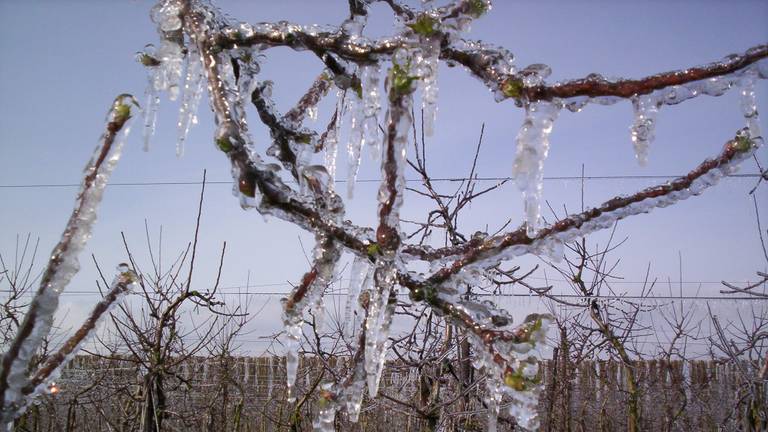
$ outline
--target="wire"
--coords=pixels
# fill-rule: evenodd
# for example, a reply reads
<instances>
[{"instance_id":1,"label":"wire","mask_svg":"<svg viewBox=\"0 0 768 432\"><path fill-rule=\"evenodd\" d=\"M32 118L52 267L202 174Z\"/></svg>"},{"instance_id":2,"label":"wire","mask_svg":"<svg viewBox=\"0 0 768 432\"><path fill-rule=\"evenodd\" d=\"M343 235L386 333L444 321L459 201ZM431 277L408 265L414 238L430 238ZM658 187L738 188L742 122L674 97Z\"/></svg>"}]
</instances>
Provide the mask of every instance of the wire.
<instances>
[{"instance_id":1,"label":"wire","mask_svg":"<svg viewBox=\"0 0 768 432\"><path fill-rule=\"evenodd\" d=\"M681 177L681 175L606 175L602 176L556 176L544 177L544 180L551 181L612 180L630 179L635 180L656 180L671 179ZM158 182L118 182L108 183L107 186L135 187L154 186L188 186L201 185L202 181L160 181ZM64 188L79 187L80 183L47 183L43 184L1 184L0 189L24 189L47 188ZM430 178L430 182L457 182L471 180L467 177ZM496 181L510 181L514 177L476 177L472 180L481 182ZM756 178L761 177L760 173L727 174L726 177L741 178ZM206 185L232 185L232 180L225 181L206 181ZM357 179L356 183L380 183L381 179ZM406 179L405 181L410 183L423 181L420 179ZM347 180L338 179L334 183L346 183ZM285 183L296 183L292 180Z\"/></svg>"},{"instance_id":2,"label":"wire","mask_svg":"<svg viewBox=\"0 0 768 432\"><path fill-rule=\"evenodd\" d=\"M756 296L650 296L628 295L600 295L586 296L575 294L546 294L550 297L561 299L606 300L644 300L648 301L665 300L684 300L721 301L766 301L766 299ZM216 295L260 296L265 297L284 296L290 293L277 291L263 292L239 291L237 292L217 292ZM539 298L537 294L519 293L501 293L497 294L487 293L474 293L472 297L517 298ZM100 296L101 294L95 291L65 291L60 296L84 296L91 295ZM349 294L345 292L328 292L324 296L339 297L345 297ZM403 297L408 296L408 293L398 293L398 297ZM27 292L22 295L28 297L34 294L33 292ZM11 293L11 290L0 290L0 293ZM143 293L130 293L130 295L140 296Z\"/></svg>"}]
</instances>

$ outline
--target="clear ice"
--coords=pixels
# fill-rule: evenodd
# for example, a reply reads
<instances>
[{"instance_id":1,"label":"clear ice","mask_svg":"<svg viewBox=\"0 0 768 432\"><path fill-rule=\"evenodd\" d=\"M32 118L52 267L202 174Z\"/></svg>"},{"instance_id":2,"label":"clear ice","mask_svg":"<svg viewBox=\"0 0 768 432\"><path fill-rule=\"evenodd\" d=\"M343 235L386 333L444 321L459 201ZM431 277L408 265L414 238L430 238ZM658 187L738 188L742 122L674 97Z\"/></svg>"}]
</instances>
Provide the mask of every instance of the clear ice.
<instances>
[{"instance_id":1,"label":"clear ice","mask_svg":"<svg viewBox=\"0 0 768 432\"><path fill-rule=\"evenodd\" d=\"M549 136L560 109L558 103L554 102L541 101L526 105L526 114L524 122L517 135L517 151L513 166L513 176L518 187L522 191L524 206L527 235L533 238L536 234L540 217L540 212L543 184L543 174L544 162L549 152Z\"/></svg>"}]
</instances>

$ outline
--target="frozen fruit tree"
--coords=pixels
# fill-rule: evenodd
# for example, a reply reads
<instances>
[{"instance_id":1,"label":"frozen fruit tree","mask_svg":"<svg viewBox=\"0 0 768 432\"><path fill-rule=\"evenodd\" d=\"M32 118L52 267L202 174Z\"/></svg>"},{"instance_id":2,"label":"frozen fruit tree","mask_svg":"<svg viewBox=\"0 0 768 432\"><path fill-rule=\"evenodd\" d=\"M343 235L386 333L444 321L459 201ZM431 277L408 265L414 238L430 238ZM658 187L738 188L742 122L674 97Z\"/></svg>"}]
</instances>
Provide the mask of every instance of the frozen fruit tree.
<instances>
[{"instance_id":1,"label":"frozen fruit tree","mask_svg":"<svg viewBox=\"0 0 768 432\"><path fill-rule=\"evenodd\" d=\"M557 83L546 82L551 70L545 63L519 67L508 49L470 40L470 25L492 10L490 0L459 0L440 5L424 0L418 8L393 0L383 0L398 18L397 33L376 39L365 36L368 5L378 0L349 0L349 17L338 26L293 24L288 22L242 23L231 19L206 0L161 0L150 12L160 35L159 43L148 45L137 57L149 73L143 112L145 147L152 140L161 93L172 99L181 98L177 150L180 155L205 89L217 124L213 144L231 164L233 192L243 208L288 221L314 234L316 240L311 267L282 304L287 341L287 386L290 400L298 364L298 351L305 314L323 307L323 294L345 253L354 257L346 311L364 316L345 379L322 388L317 430L332 430L336 412L345 409L352 420L357 419L365 390L375 397L386 357L397 292L407 291L413 304L428 307L466 332L477 355L474 366L486 377L490 430L494 430L503 396L512 400L511 413L525 429L536 429L537 360L542 356L549 315L531 315L516 327L495 304L460 297L459 284L477 283L489 277L485 271L524 254L562 255L563 243L612 226L617 220L667 206L701 193L732 172L761 145L754 88L755 80L768 78L768 45L760 45L713 63L634 79L608 79L596 74ZM407 242L401 232L399 212L404 200L404 174L415 109L423 111L423 131L430 136L437 120L438 66L440 62L461 66L491 89L497 102L513 104L526 112L516 138L517 153L511 169L525 205L521 227L492 235L480 234L458 244L437 248ZM729 91L739 91L746 126L725 142L722 152L672 181L611 200L548 225L541 221L542 181L550 134L561 111L579 112L590 104L609 105L629 101L634 109L630 137L639 163L644 164L654 137L654 125L660 109L703 95L719 96ZM345 144L350 163L347 195L351 196L363 146L379 155L382 179L378 192L377 227L361 226L345 218L345 203L334 185L339 144ZM280 114L272 101L271 82L259 79L260 63L276 47L284 47L319 58L318 76L293 109ZM317 131L304 125L304 119L316 117L318 101L330 94L337 96L336 110L325 130ZM252 140L245 110L251 103L272 140L265 146ZM4 407L19 394L6 389L5 359L0 390L4 391ZM342 134L351 137L346 143L338 143ZM417 92L421 106L413 107Z\"/></svg>"}]
</instances>

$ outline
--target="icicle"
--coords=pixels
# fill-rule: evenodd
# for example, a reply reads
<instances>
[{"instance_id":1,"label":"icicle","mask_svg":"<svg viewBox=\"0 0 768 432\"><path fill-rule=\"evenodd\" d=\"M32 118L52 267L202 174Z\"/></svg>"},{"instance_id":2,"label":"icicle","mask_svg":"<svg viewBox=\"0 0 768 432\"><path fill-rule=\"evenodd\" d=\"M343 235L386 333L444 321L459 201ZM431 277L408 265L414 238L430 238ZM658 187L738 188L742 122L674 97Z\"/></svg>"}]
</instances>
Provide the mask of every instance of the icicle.
<instances>
[{"instance_id":1,"label":"icicle","mask_svg":"<svg viewBox=\"0 0 768 432\"><path fill-rule=\"evenodd\" d=\"M324 296L318 296L312 308L312 314L314 315L315 323L315 328L318 333L322 332L325 327L325 320L326 316L325 307Z\"/></svg>"},{"instance_id":2,"label":"icicle","mask_svg":"<svg viewBox=\"0 0 768 432\"><path fill-rule=\"evenodd\" d=\"M484 399L488 408L488 423L487 432L496 432L498 425L498 417L502 400L501 382L495 373L495 369L489 367L486 379L486 390L487 392Z\"/></svg>"},{"instance_id":3,"label":"icicle","mask_svg":"<svg viewBox=\"0 0 768 432\"><path fill-rule=\"evenodd\" d=\"M396 289L395 283L396 273L393 265L377 268L374 278L376 282L376 286L370 298L368 317L366 322L365 369L367 377L369 396L373 398L377 395L380 380L386 358L386 354L389 346L389 332L394 312Z\"/></svg>"},{"instance_id":4,"label":"icicle","mask_svg":"<svg viewBox=\"0 0 768 432\"><path fill-rule=\"evenodd\" d=\"M533 315L527 317L521 327L511 332L525 336L516 343L482 338L475 334L470 334L469 340L477 353L472 365L477 369L483 371L486 377L487 392L485 398L489 413L489 430L496 430L500 403L504 394L512 399L512 403L509 408L510 415L515 417L519 425L528 430L538 428L537 410L539 385L536 378L539 372L538 361L543 358L548 327L553 319L550 315Z\"/></svg>"},{"instance_id":5,"label":"icicle","mask_svg":"<svg viewBox=\"0 0 768 432\"><path fill-rule=\"evenodd\" d=\"M341 128L343 123L345 94L343 90L339 90L337 93L337 118L336 125L329 130L326 136L324 147L325 154L324 163L330 177L329 189L333 191L335 188L335 183L337 167L338 143L338 133Z\"/></svg>"},{"instance_id":6,"label":"icicle","mask_svg":"<svg viewBox=\"0 0 768 432\"><path fill-rule=\"evenodd\" d=\"M364 112L363 135L364 143L367 147L376 161L381 156L381 143L378 118L381 106L380 103L380 68L379 63L371 65L365 65L361 67L361 76L363 95L363 108Z\"/></svg>"},{"instance_id":7,"label":"icicle","mask_svg":"<svg viewBox=\"0 0 768 432\"><path fill-rule=\"evenodd\" d=\"M364 141L363 132L363 127L365 120L365 114L363 102L355 92L348 92L347 101L347 111L350 116L350 129L347 147L348 172L347 175L347 194L349 199L353 198L353 194L361 159L361 149Z\"/></svg>"},{"instance_id":8,"label":"icicle","mask_svg":"<svg viewBox=\"0 0 768 432\"><path fill-rule=\"evenodd\" d=\"M755 81L757 77L757 71L751 69L746 71L740 82L741 103L740 103L743 114L746 120L749 133L751 137L757 137L761 136L761 132L759 122L758 111L754 86Z\"/></svg>"},{"instance_id":9,"label":"icicle","mask_svg":"<svg viewBox=\"0 0 768 432\"><path fill-rule=\"evenodd\" d=\"M283 309L283 322L285 330L287 396L288 402L293 402L296 396L294 387L299 363L299 350L302 333L301 327L303 323L305 311L313 305L317 313L318 306L322 300L323 292L332 278L339 255L339 250L322 235L318 235L316 239L316 245L313 252L313 270L305 275L305 279L301 284L311 284L306 288L296 287L290 297L282 299Z\"/></svg>"},{"instance_id":10,"label":"icicle","mask_svg":"<svg viewBox=\"0 0 768 432\"><path fill-rule=\"evenodd\" d=\"M423 52L422 67L420 83L422 94L421 98L424 115L424 119L423 126L425 135L431 137L434 132L434 125L436 120L438 108L438 93L439 89L437 80L440 49L440 39L436 38L423 38L422 45Z\"/></svg>"},{"instance_id":11,"label":"icicle","mask_svg":"<svg viewBox=\"0 0 768 432\"><path fill-rule=\"evenodd\" d=\"M517 152L513 166L513 174L518 188L522 191L526 218L527 235L531 237L535 236L540 218L540 202L542 194L543 173L544 161L548 155L549 145L549 136L559 112L559 106L557 102L540 101L535 103L530 103L526 108L526 117L516 139L517 143Z\"/></svg>"},{"instance_id":12,"label":"icicle","mask_svg":"<svg viewBox=\"0 0 768 432\"><path fill-rule=\"evenodd\" d=\"M137 61L143 64L147 69L147 86L145 90L145 104L142 112L144 124L142 133L143 141L143 151L149 151L150 146L150 142L154 134L156 126L157 113L159 106L160 100L155 83L158 79L160 61L159 63L154 45L148 43L142 52L137 53L136 57Z\"/></svg>"},{"instance_id":13,"label":"icicle","mask_svg":"<svg viewBox=\"0 0 768 432\"><path fill-rule=\"evenodd\" d=\"M346 410L349 416L349 419L353 424L358 422L363 400L366 383L366 376L365 365L359 362L358 361L355 365L354 375L353 375L351 384L345 389L345 404Z\"/></svg>"},{"instance_id":14,"label":"icicle","mask_svg":"<svg viewBox=\"0 0 768 432\"><path fill-rule=\"evenodd\" d=\"M652 143L655 137L655 123L659 108L659 102L654 94L648 94L646 95L637 95L632 98L634 113L634 121L630 129L636 158L641 166L645 166L647 162L649 145Z\"/></svg>"},{"instance_id":15,"label":"icicle","mask_svg":"<svg viewBox=\"0 0 768 432\"><path fill-rule=\"evenodd\" d=\"M350 272L350 278L348 288L348 292L344 318L344 335L348 338L352 339L353 344L356 343L356 338L353 338L356 321L361 316L362 310L359 298L360 294L363 289L369 289L373 279L369 275L371 267L367 258L356 257L353 262Z\"/></svg>"},{"instance_id":16,"label":"icicle","mask_svg":"<svg viewBox=\"0 0 768 432\"><path fill-rule=\"evenodd\" d=\"M204 86L204 73L201 59L195 45L191 45L187 57L187 68L183 90L182 102L179 111L179 118L177 124L178 136L176 153L178 158L184 154L184 143L192 125L197 123L196 113L202 94Z\"/></svg>"},{"instance_id":17,"label":"icicle","mask_svg":"<svg viewBox=\"0 0 768 432\"><path fill-rule=\"evenodd\" d=\"M288 402L294 402L296 397L294 387L298 369L299 355L299 350L302 333L301 327L303 322L301 315L296 315L289 317L283 317L286 336L285 345L285 349L287 384L287 398Z\"/></svg>"},{"instance_id":18,"label":"icicle","mask_svg":"<svg viewBox=\"0 0 768 432\"><path fill-rule=\"evenodd\" d=\"M322 432L335 432L336 429L334 425L335 416L338 409L338 405L334 399L334 395L332 393L332 384L326 383L321 386L320 394L318 414L317 418L313 422L313 427L315 431Z\"/></svg>"}]
</instances>

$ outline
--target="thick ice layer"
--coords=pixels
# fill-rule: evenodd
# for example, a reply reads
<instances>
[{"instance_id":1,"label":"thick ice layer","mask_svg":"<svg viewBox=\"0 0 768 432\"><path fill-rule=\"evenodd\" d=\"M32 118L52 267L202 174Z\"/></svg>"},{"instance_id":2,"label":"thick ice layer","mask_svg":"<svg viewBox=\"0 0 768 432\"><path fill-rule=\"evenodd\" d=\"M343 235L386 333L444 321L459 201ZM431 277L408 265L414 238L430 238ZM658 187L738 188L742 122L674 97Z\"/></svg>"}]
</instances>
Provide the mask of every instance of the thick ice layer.
<instances>
[{"instance_id":1,"label":"thick ice layer","mask_svg":"<svg viewBox=\"0 0 768 432\"><path fill-rule=\"evenodd\" d=\"M636 158L641 166L645 166L647 162L649 147L655 137L655 124L660 104L657 98L654 94L636 96L632 99L634 114L634 122L630 128L632 140Z\"/></svg>"},{"instance_id":2,"label":"thick ice layer","mask_svg":"<svg viewBox=\"0 0 768 432\"><path fill-rule=\"evenodd\" d=\"M513 176L518 187L522 191L523 197L527 233L530 238L535 235L539 223L543 181L543 174L544 162L548 154L549 146L549 136L560 109L557 102L550 102L542 101L529 104L526 108L526 117L517 136L517 151L513 166Z\"/></svg>"},{"instance_id":3,"label":"thick ice layer","mask_svg":"<svg viewBox=\"0 0 768 432\"><path fill-rule=\"evenodd\" d=\"M413 119L411 115L413 102L409 84L405 86L409 89L393 89L391 82L388 90L391 94L401 91L408 91L403 97L394 98L390 97L391 102L387 114L388 132L395 135L385 137L386 141L381 159L385 159L387 154L390 150L387 146L392 146L392 152L394 156L395 169L394 196L391 196L390 186L386 181L382 181L378 194L379 208L385 205L391 204L391 210L386 217L386 224L390 227L397 227L399 232L400 220L399 213L402 206L405 187L404 168L406 164L406 158L408 139L412 126ZM411 52L401 49L396 52L393 58L393 70L400 70L402 75L406 76L410 73L407 68L411 60ZM388 172L388 164L382 162L381 175L384 180L394 173Z\"/></svg>"}]
</instances>

